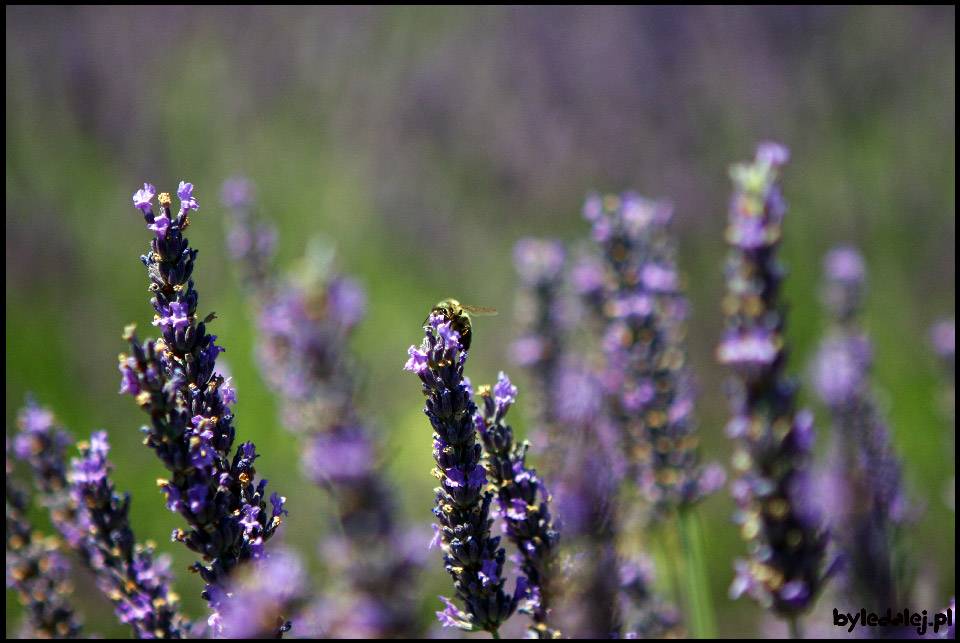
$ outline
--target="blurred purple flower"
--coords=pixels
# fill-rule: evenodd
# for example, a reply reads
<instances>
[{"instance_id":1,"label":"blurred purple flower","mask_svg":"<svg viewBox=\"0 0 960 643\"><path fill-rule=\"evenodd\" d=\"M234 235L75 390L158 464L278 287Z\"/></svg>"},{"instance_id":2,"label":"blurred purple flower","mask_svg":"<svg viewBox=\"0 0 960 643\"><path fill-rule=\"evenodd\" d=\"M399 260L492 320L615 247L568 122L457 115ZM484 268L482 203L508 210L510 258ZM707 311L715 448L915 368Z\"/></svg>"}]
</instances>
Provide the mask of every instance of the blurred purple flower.
<instances>
[{"instance_id":1,"label":"blurred purple flower","mask_svg":"<svg viewBox=\"0 0 960 643\"><path fill-rule=\"evenodd\" d=\"M297 622L296 616L293 621L287 619L308 594L309 584L306 571L298 555L286 548L273 551L270 557L257 561L246 569L231 585L229 596L221 602L223 636L229 638L249 639L264 638L279 638ZM304 634L298 627L294 633Z\"/></svg>"},{"instance_id":2,"label":"blurred purple flower","mask_svg":"<svg viewBox=\"0 0 960 643\"><path fill-rule=\"evenodd\" d=\"M242 281L258 324L257 362L263 380L279 397L281 425L302 438L301 467L309 479L332 492L338 520L346 537L326 533L320 547L326 574L346 580L336 591L320 595L305 612L306 629L297 624L299 635L331 637L416 638L423 635L416 621L415 593L412 586L422 561L420 553L399 545L407 532L399 523L393 483L383 475L380 462L384 439L364 421L354 403L354 370L348 344L351 333L366 316L366 294L357 279L334 272L331 249L312 244L298 274L279 278L272 263L276 242L276 229L255 221L251 184L243 180L232 180L223 186L224 205L231 210L228 243L242 273Z\"/></svg>"},{"instance_id":3,"label":"blurred purple flower","mask_svg":"<svg viewBox=\"0 0 960 643\"><path fill-rule=\"evenodd\" d=\"M28 516L32 500L26 489L12 475L14 466L10 458L10 441L8 436L5 446L6 492L6 583L8 590L13 590L23 607L24 622L16 634L24 638L78 638L81 634L82 623L75 613L72 604L72 583L70 579L70 564L63 550L64 543L55 537L47 538L35 528ZM52 412L35 405L28 397L28 405L19 416L20 431L31 433L53 424ZM19 459L30 459L33 440L22 440L23 451L16 454ZM11 624L8 612L8 631Z\"/></svg>"},{"instance_id":4,"label":"blurred purple flower","mask_svg":"<svg viewBox=\"0 0 960 643\"><path fill-rule=\"evenodd\" d=\"M795 409L796 386L785 376L786 355L783 338L784 318L778 296L783 271L777 262L777 247L782 235L782 221L787 208L778 185L778 168L790 157L785 147L776 144L764 143L759 146L753 163L732 166L730 173L734 185L725 240L731 245L725 268L727 294L724 300L725 326L717 351L718 361L730 367L737 376L729 381L728 392L733 418L728 424L728 433L738 439L734 462L741 475L732 487L739 509L735 516L745 540L750 543L750 560L736 562L737 577L729 590L732 598L746 593L782 617L794 618L811 605L832 569L824 563L827 540L821 513L811 495L809 470L814 436L812 415Z\"/></svg>"},{"instance_id":5,"label":"blurred purple flower","mask_svg":"<svg viewBox=\"0 0 960 643\"><path fill-rule=\"evenodd\" d=\"M906 518L907 501L901 488L900 464L890 440L889 430L870 388L869 375L872 359L872 346L868 337L856 327L865 292L866 268L858 250L842 245L830 251L824 261L824 303L833 317L833 328L818 350L812 365L815 392L832 413L836 442L829 469L824 475L843 485L847 502L833 516L839 543L846 564L843 574L845 594L850 603L878 613L904 598L895 571L898 565L894 558L896 525ZM887 627L886 634L896 633Z\"/></svg>"}]
</instances>

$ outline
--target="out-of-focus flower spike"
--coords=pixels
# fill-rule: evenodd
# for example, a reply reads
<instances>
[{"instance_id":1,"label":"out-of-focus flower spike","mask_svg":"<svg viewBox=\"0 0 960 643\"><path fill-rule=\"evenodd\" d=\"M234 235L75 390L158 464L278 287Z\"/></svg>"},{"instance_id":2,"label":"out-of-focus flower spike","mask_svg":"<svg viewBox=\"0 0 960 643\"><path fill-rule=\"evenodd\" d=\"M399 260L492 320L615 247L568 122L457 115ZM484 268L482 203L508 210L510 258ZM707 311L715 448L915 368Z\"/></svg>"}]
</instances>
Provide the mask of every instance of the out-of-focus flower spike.
<instances>
[{"instance_id":1,"label":"out-of-focus flower spike","mask_svg":"<svg viewBox=\"0 0 960 643\"><path fill-rule=\"evenodd\" d=\"M5 454L6 486L6 568L7 588L13 590L24 607L24 622L16 634L23 638L79 638L82 625L72 606L72 585L70 581L70 564L63 550L63 543L57 538L48 538L38 531L28 518L31 499L25 488L12 477L13 464L10 458L10 442L7 438Z\"/></svg>"},{"instance_id":2,"label":"out-of-focus flower spike","mask_svg":"<svg viewBox=\"0 0 960 643\"><path fill-rule=\"evenodd\" d=\"M726 323L716 352L719 361L733 370L728 391L733 414L727 432L739 439L733 461L740 475L732 487L739 506L737 517L743 537L750 542L751 558L737 563L737 577L730 589L732 597L747 593L779 615L794 620L813 603L831 570L825 563L826 533L812 495L810 468L813 429L812 414L795 411L796 386L785 374L786 354L783 336L784 318L778 292L784 273L776 258L786 206L778 184L779 167L790 157L785 147L767 142L759 146L754 162L731 167L734 188L725 237L730 247L725 269L727 292L722 303Z\"/></svg>"},{"instance_id":3,"label":"out-of-focus flower spike","mask_svg":"<svg viewBox=\"0 0 960 643\"><path fill-rule=\"evenodd\" d=\"M366 292L357 280L336 271L332 245L311 239L306 255L294 275L278 276L272 260L276 245L276 230L256 218L252 184L244 179L230 179L221 191L224 206L230 210L227 244L239 268L242 289L249 295L249 304L258 323L257 362L262 378L280 401L281 426L302 439L301 466L307 478L332 493L342 530L324 535L319 547L327 575L345 580L342 585L320 596L296 618L297 635L319 637L419 638L423 634L416 619L416 581L425 551L408 546L411 532L400 522L394 485L379 466L384 439L364 418L354 404L354 366L349 349L350 336L366 315Z\"/></svg>"}]
</instances>

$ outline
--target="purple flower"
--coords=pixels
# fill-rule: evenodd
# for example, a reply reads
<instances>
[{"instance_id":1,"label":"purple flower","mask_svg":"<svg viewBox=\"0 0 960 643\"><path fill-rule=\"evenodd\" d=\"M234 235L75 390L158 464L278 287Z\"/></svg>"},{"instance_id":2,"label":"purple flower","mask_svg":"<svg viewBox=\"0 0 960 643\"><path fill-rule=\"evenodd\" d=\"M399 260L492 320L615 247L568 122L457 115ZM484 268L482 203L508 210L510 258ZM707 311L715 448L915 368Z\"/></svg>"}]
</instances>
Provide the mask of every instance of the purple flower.
<instances>
[{"instance_id":1,"label":"purple flower","mask_svg":"<svg viewBox=\"0 0 960 643\"><path fill-rule=\"evenodd\" d=\"M519 578L516 590L512 596L503 592L504 579L500 576L506 552L498 548L499 538L491 538L489 512L493 494L482 490L486 471L481 463L482 449L476 442L477 431L475 417L477 410L462 376L466 353L460 342L460 336L441 315L431 315L421 347L411 346L405 369L417 373L427 399L424 411L434 431L434 454L440 486L436 490L434 514L439 521L440 537L446 568L453 578L457 594L466 606L462 611L447 600L447 609L437 614L444 626L453 626L468 631L484 630L494 633L515 610L525 593Z\"/></svg>"},{"instance_id":2,"label":"purple flower","mask_svg":"<svg viewBox=\"0 0 960 643\"><path fill-rule=\"evenodd\" d=\"M182 330L190 326L190 320L187 314L187 307L184 303L178 302L173 302L168 306L163 307L161 316L156 316L152 324L155 326L169 326L178 330Z\"/></svg>"},{"instance_id":3,"label":"purple flower","mask_svg":"<svg viewBox=\"0 0 960 643\"><path fill-rule=\"evenodd\" d=\"M73 460L69 481L81 522L89 526L83 538L84 557L92 567L99 587L110 598L120 621L132 625L136 638L180 638L185 632L186 624L178 612L177 599L170 587L169 560L155 557L152 543L145 546L137 545L128 520L129 495L119 496L108 476L111 466L106 459L109 449L106 431L93 433L90 443L79 443L80 457Z\"/></svg>"},{"instance_id":4,"label":"purple flower","mask_svg":"<svg viewBox=\"0 0 960 643\"><path fill-rule=\"evenodd\" d=\"M423 554L403 545L407 531L398 524L394 487L380 468L383 437L364 420L354 403L354 362L349 351L350 335L366 315L366 293L357 279L335 272L330 248L310 246L301 274L281 279L272 264L277 236L274 227L256 222L250 182L234 180L224 184L222 195L226 207L232 211L227 243L242 272L241 286L250 296L250 306L258 324L257 360L262 378L279 399L281 424L302 439L301 465L308 478L332 494L343 536L326 533L319 547L328 576L343 579L329 594L319 596L297 623L300 636L394 638L418 638L423 635L416 622L412 588ZM285 514L282 497L271 496L276 515Z\"/></svg>"},{"instance_id":5,"label":"purple flower","mask_svg":"<svg viewBox=\"0 0 960 643\"><path fill-rule=\"evenodd\" d=\"M756 162L759 164L766 164L774 167L778 167L785 164L789 161L790 155L789 149L782 144L776 142L768 141L758 144L756 152Z\"/></svg>"},{"instance_id":6,"label":"purple flower","mask_svg":"<svg viewBox=\"0 0 960 643\"><path fill-rule=\"evenodd\" d=\"M599 291L604 287L605 277L603 266L596 258L591 255L587 255L579 258L571 270L570 279L572 285L577 294L584 296L593 295Z\"/></svg>"},{"instance_id":7,"label":"purple flower","mask_svg":"<svg viewBox=\"0 0 960 643\"><path fill-rule=\"evenodd\" d=\"M254 563L249 570L233 583L228 597L220 596L221 625L224 637L245 639L268 638L281 638L299 619L295 616L293 621L286 620L306 596L309 586L306 570L298 555L289 550L279 549L268 558Z\"/></svg>"},{"instance_id":8,"label":"purple flower","mask_svg":"<svg viewBox=\"0 0 960 643\"><path fill-rule=\"evenodd\" d=\"M190 210L198 210L198 201L192 196L193 190L193 184L181 181L177 190L177 194L181 202L181 209L184 213Z\"/></svg>"},{"instance_id":9,"label":"purple flower","mask_svg":"<svg viewBox=\"0 0 960 643\"><path fill-rule=\"evenodd\" d=\"M760 144L754 163L732 166L730 173L734 186L726 237L730 249L725 269L727 292L724 302L726 322L717 351L718 360L736 373L728 388L733 417L727 431L739 440L733 459L743 474L733 485L739 508L736 518L744 538L750 541L751 560L736 563L737 577L730 589L732 598L747 593L782 616L795 617L810 606L830 572L824 564L827 535L809 499L808 485L813 435L812 415L795 411L795 385L785 376L784 318L778 296L783 271L776 259L786 207L778 186L778 168L790 157L785 147L771 143Z\"/></svg>"},{"instance_id":10,"label":"purple flower","mask_svg":"<svg viewBox=\"0 0 960 643\"><path fill-rule=\"evenodd\" d=\"M366 317L366 292L356 279L346 276L340 276L329 283L327 293L327 306L331 316L345 328L352 329Z\"/></svg>"},{"instance_id":11,"label":"purple flower","mask_svg":"<svg viewBox=\"0 0 960 643\"><path fill-rule=\"evenodd\" d=\"M952 357L955 353L955 319L945 319L936 323L931 329L930 333L933 346L935 350L939 355Z\"/></svg>"},{"instance_id":12,"label":"purple flower","mask_svg":"<svg viewBox=\"0 0 960 643\"><path fill-rule=\"evenodd\" d=\"M822 402L830 409L835 429L836 443L827 475L841 485L850 501L847 507L835 517L840 548L846 561L844 591L851 603L875 612L882 612L887 605L894 604L902 594L898 588L893 551L894 526L905 518L906 500L900 486L900 465L889 437L889 429L869 386L869 372L872 360L872 346L869 338L857 328L857 314L861 308L867 271L860 255L854 248L842 246L829 252L824 261L824 302L834 318L834 326L829 335L821 344L813 363L814 388Z\"/></svg>"},{"instance_id":13,"label":"purple flower","mask_svg":"<svg viewBox=\"0 0 960 643\"><path fill-rule=\"evenodd\" d=\"M290 513L286 510L282 508L286 501L286 498L275 492L270 497L271 506L273 506L273 510L274 514L279 515L287 515Z\"/></svg>"},{"instance_id":14,"label":"purple flower","mask_svg":"<svg viewBox=\"0 0 960 643\"><path fill-rule=\"evenodd\" d=\"M530 238L523 238L514 245L513 261L522 283L528 287L533 288L554 283L561 275L565 260L565 252L562 243L556 240L547 241Z\"/></svg>"},{"instance_id":15,"label":"purple flower","mask_svg":"<svg viewBox=\"0 0 960 643\"><path fill-rule=\"evenodd\" d=\"M642 555L622 561L618 570L619 583L622 590L636 608L631 615L633 623L632 631L625 633L624 638L666 638L679 635L681 620L679 611L656 595L653 589L655 572L653 561L648 556Z\"/></svg>"},{"instance_id":16,"label":"purple flower","mask_svg":"<svg viewBox=\"0 0 960 643\"><path fill-rule=\"evenodd\" d=\"M311 436L308 441L308 447L303 456L303 464L310 478L320 485L328 480L335 482L358 480L370 475L375 465L373 446L367 436L360 430L354 427L339 427L330 433Z\"/></svg>"},{"instance_id":17,"label":"purple flower","mask_svg":"<svg viewBox=\"0 0 960 643\"><path fill-rule=\"evenodd\" d=\"M442 596L437 597L447 606L443 611L436 612L438 619L444 628L449 627L454 627L466 631L471 631L473 626L470 621L470 617L462 611L448 599Z\"/></svg>"},{"instance_id":18,"label":"purple flower","mask_svg":"<svg viewBox=\"0 0 960 643\"><path fill-rule=\"evenodd\" d=\"M538 636L560 634L551 623L551 609L557 592L559 535L550 512L549 504L550 496L542 482L533 469L527 467L525 460L529 444L525 443L515 444L511 427L502 422L509 408L515 402L517 391L505 373L500 372L492 396L488 387L480 388L481 410L475 417L475 423L481 435L486 458L486 466L504 525L505 534L516 545L520 558L518 577L525 578L530 594L529 599L520 610L533 616L533 624L529 626L531 634ZM493 577L489 570L495 570L494 560L484 561L486 577Z\"/></svg>"},{"instance_id":19,"label":"purple flower","mask_svg":"<svg viewBox=\"0 0 960 643\"><path fill-rule=\"evenodd\" d=\"M865 375L871 361L871 343L864 337L851 334L844 334L829 338L823 342L813 362L813 382L816 393L824 403L831 407L841 407L847 404L856 404L856 399L865 392Z\"/></svg>"},{"instance_id":20,"label":"purple flower","mask_svg":"<svg viewBox=\"0 0 960 643\"><path fill-rule=\"evenodd\" d=\"M256 485L252 444L242 445L232 454L235 432L227 402L236 399L233 390L216 371L216 358L223 349L215 344L216 336L206 333L206 325L214 316L199 322L196 310L199 297L191 277L197 252L189 247L182 233L189 223L187 213L198 208L192 184L181 182L178 192L182 207L175 217L170 212L171 197L166 193L159 194L160 218L170 219L164 233L151 241L149 253L141 257L151 281L152 305L159 315L155 322L163 336L157 341L138 342L134 327L125 328L124 338L129 344L131 353L120 357L122 377L121 391L135 394L138 405L151 417L151 423L143 428L147 443L174 475L160 487L167 493L167 507L180 513L190 526L189 531L177 530L175 537L204 558L192 566L210 587L224 588L233 569L241 563L263 556L263 543L273 535L282 521L277 511L266 511L265 480ZM144 217L149 227L158 221L151 208L144 207ZM207 589L203 594L213 606L215 596Z\"/></svg>"},{"instance_id":21,"label":"purple flower","mask_svg":"<svg viewBox=\"0 0 960 643\"><path fill-rule=\"evenodd\" d=\"M694 388L682 341L687 305L680 288L680 278L674 261L675 244L667 228L673 213L669 204L645 199L630 191L618 196L589 197L585 209L599 245L597 256L602 258L602 277L594 278L601 290L583 289L585 305L593 310L602 326L602 346L605 362L601 379L607 414L620 433L617 446L630 477L639 483L643 496L650 502L653 517L663 517L672 508L691 505L704 496L705 488L698 483L702 472L697 462L695 423L692 412ZM725 350L741 352L744 358L756 360L762 345L729 339ZM568 395L561 392L558 402Z\"/></svg>"},{"instance_id":22,"label":"purple flower","mask_svg":"<svg viewBox=\"0 0 960 643\"><path fill-rule=\"evenodd\" d=\"M145 183L143 189L137 191L133 196L134 206L139 209L145 214L152 207L150 203L155 194L155 186Z\"/></svg>"},{"instance_id":23,"label":"purple flower","mask_svg":"<svg viewBox=\"0 0 960 643\"><path fill-rule=\"evenodd\" d=\"M493 386L494 401L498 411L500 420L505 415L507 410L516 400L517 388L511 384L510 380L503 371L500 371L497 383Z\"/></svg>"},{"instance_id":24,"label":"purple flower","mask_svg":"<svg viewBox=\"0 0 960 643\"><path fill-rule=\"evenodd\" d=\"M127 516L130 497L117 495L109 476L111 466L106 459L109 449L106 431L95 432L89 443L79 442L80 457L73 460L70 470L66 467L64 449L71 441L68 433L54 424L53 414L28 399L28 406L21 414L18 452L26 457L42 492L54 525L92 573L97 585L113 604L117 615L123 623L130 623L137 637L181 638L185 625L179 614L176 599L168 586L170 579L163 561L155 561L152 544L145 547L136 544Z\"/></svg>"},{"instance_id":25,"label":"purple flower","mask_svg":"<svg viewBox=\"0 0 960 643\"><path fill-rule=\"evenodd\" d=\"M76 638L80 636L82 625L71 605L73 585L70 580L70 564L65 554L62 541L54 538L46 538L37 530L28 518L31 502L27 489L11 476L14 466L10 459L10 441L8 437L5 450L6 482L6 568L7 588L14 591L23 606L25 621L19 635L34 638ZM20 415L20 431L37 431L43 415L49 416L48 426L53 424L52 413L37 406L28 397L28 407ZM30 452L16 454L19 459L30 458Z\"/></svg>"},{"instance_id":26,"label":"purple flower","mask_svg":"<svg viewBox=\"0 0 960 643\"><path fill-rule=\"evenodd\" d=\"M587 369L568 367L561 370L554 393L555 414L560 421L577 425L584 425L599 416L602 404L602 392L597 377Z\"/></svg>"},{"instance_id":27,"label":"purple flower","mask_svg":"<svg viewBox=\"0 0 960 643\"><path fill-rule=\"evenodd\" d=\"M154 222L148 225L148 229L152 230L162 242L166 237L166 233L170 226L171 223L170 218L161 213L161 215L155 217Z\"/></svg>"},{"instance_id":28,"label":"purple flower","mask_svg":"<svg viewBox=\"0 0 960 643\"><path fill-rule=\"evenodd\" d=\"M824 283L822 289L822 299L829 310L842 322L850 319L858 314L861 308L866 278L866 271L863 258L858 250L849 246L838 246L826 254L823 261L824 273Z\"/></svg>"},{"instance_id":29,"label":"purple flower","mask_svg":"<svg viewBox=\"0 0 960 643\"><path fill-rule=\"evenodd\" d=\"M225 180L221 188L221 204L228 209L241 209L249 207L253 201L253 186L251 182L242 176Z\"/></svg>"}]
</instances>

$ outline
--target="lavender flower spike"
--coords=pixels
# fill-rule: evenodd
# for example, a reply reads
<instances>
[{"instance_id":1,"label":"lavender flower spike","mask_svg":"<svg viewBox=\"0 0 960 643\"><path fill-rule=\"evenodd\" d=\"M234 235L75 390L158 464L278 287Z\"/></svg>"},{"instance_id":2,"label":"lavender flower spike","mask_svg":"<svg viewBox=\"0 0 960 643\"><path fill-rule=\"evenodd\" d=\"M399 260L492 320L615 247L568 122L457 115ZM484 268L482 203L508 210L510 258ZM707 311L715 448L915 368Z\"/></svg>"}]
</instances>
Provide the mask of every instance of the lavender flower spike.
<instances>
[{"instance_id":1,"label":"lavender flower spike","mask_svg":"<svg viewBox=\"0 0 960 643\"><path fill-rule=\"evenodd\" d=\"M836 439L830 479L838 484L846 502L837 510L838 540L845 558L844 589L852 604L878 613L902 600L894 561L896 526L906 518L907 502L901 489L900 463L890 442L888 426L871 391L868 375L873 353L871 339L857 327L865 289L866 273L863 258L855 248L842 246L833 249L825 256L823 298L834 318L834 326L829 336L822 342L813 364L815 392L832 413ZM880 627L883 634L895 633L896 628Z\"/></svg>"},{"instance_id":2,"label":"lavender flower spike","mask_svg":"<svg viewBox=\"0 0 960 643\"><path fill-rule=\"evenodd\" d=\"M476 441L476 426L474 420L477 410L462 376L466 355L459 335L441 315L431 315L425 337L420 347L411 346L408 351L410 358L403 368L418 374L427 400L424 410L435 432L433 453L437 466L433 474L440 480L433 512L439 520L436 539L442 546L446 568L453 577L457 596L465 604L462 610L449 600L441 597L448 607L437 615L443 625L469 631L487 631L495 634L500 626L515 610L519 602L526 594L526 577L518 577L515 593L511 596L504 593L503 565L506 553L498 547L500 538L490 536L491 519L489 513L493 494L483 490L487 480L481 460L482 448Z\"/></svg>"},{"instance_id":3,"label":"lavender flower spike","mask_svg":"<svg viewBox=\"0 0 960 643\"><path fill-rule=\"evenodd\" d=\"M688 508L723 484L724 473L716 462L705 468L698 463L696 422L694 418L695 388L683 341L685 320L689 306L680 286L681 279L675 263L675 241L668 228L673 209L668 203L649 200L629 191L619 195L589 195L584 206L584 216L589 222L606 266L601 288L584 291L584 302L595 305L604 325L602 344L606 360L605 391L611 415L622 435L621 441L629 477L634 480L651 510L651 519L664 519L672 510Z\"/></svg>"},{"instance_id":4,"label":"lavender flower spike","mask_svg":"<svg viewBox=\"0 0 960 643\"><path fill-rule=\"evenodd\" d=\"M48 538L34 528L27 515L32 500L25 488L12 478L13 464L10 458L10 442L8 438L5 453L6 487L6 587L15 591L25 613L24 622L14 636L18 638L79 638L82 626L71 605L72 587L70 580L70 564L65 554L62 541L57 538Z\"/></svg>"},{"instance_id":5,"label":"lavender flower spike","mask_svg":"<svg viewBox=\"0 0 960 643\"><path fill-rule=\"evenodd\" d=\"M516 398L517 389L501 371L492 394L488 387L482 387L478 393L482 401L482 409L475 419L482 438L487 461L487 467L508 538L516 544L519 554L519 572L527 578L531 598L521 610L532 615L534 624L528 627L535 638L558 638L561 632L550 625L552 601L556 593L557 567L557 552L559 536L549 509L550 496L534 469L527 467L525 461L529 443L515 444L511 427L504 423L504 417Z\"/></svg>"},{"instance_id":6,"label":"lavender flower spike","mask_svg":"<svg viewBox=\"0 0 960 643\"><path fill-rule=\"evenodd\" d=\"M154 544L149 542L145 546L137 545L127 516L130 500L129 493L119 497L108 475L112 465L105 459L109 449L106 431L94 432L90 442L79 443L80 458L74 459L69 477L73 497L76 502L79 523L84 529L84 547L96 572L98 584L114 605L119 620L132 626L136 638L182 638L185 628L177 606L178 596L170 589L169 556L154 557Z\"/></svg>"},{"instance_id":7,"label":"lavender flower spike","mask_svg":"<svg viewBox=\"0 0 960 643\"><path fill-rule=\"evenodd\" d=\"M785 376L784 319L778 294L783 271L776 258L786 206L777 183L778 169L789 157L786 148L773 142L759 145L754 163L733 166L730 173L735 186L725 238L730 246L725 269L727 293L723 301L726 326L716 353L719 361L733 369L729 393L733 417L727 426L729 436L739 439L733 462L742 475L733 484L742 536L750 542L751 560L737 562L738 575L729 592L735 597L747 592L763 605L792 620L811 605L825 581L824 560L827 537L809 497L809 468L814 437L812 414L795 410L796 385Z\"/></svg>"},{"instance_id":8,"label":"lavender flower spike","mask_svg":"<svg viewBox=\"0 0 960 643\"><path fill-rule=\"evenodd\" d=\"M531 410L531 425L528 434L542 472L549 476L555 474L564 457L564 447L568 444L563 438L565 428L557 420L550 398L555 387L571 324L571 305L561 297L564 283L566 252L560 240L540 240L532 238L523 238L514 245L513 260L521 285L517 293L519 336L513 343L511 352L516 363L527 368L531 378L527 400Z\"/></svg>"},{"instance_id":9,"label":"lavender flower spike","mask_svg":"<svg viewBox=\"0 0 960 643\"><path fill-rule=\"evenodd\" d=\"M152 543L142 547L136 543L127 515L129 496L118 497L108 476L106 432L94 433L93 444L79 443L81 458L75 459L68 473L64 448L73 441L68 432L56 425L52 412L28 399L28 405L20 412L19 423L21 430L14 441L17 456L29 462L50 514L52 523L93 574L98 587L111 602L120 621L131 625L137 638L182 638L186 628L177 608L177 596L169 589L168 561L154 559Z\"/></svg>"},{"instance_id":10,"label":"lavender flower spike","mask_svg":"<svg viewBox=\"0 0 960 643\"><path fill-rule=\"evenodd\" d=\"M172 474L171 479L157 481L167 498L168 509L180 513L189 525L189 531L176 530L172 536L204 559L191 567L208 583L203 596L214 610L209 622L216 632L220 630L222 599L231 572L239 563L264 557L264 543L274 534L282 521L284 499L275 494L271 499L272 511L267 510L266 479L255 484L255 447L250 441L233 450L235 435L229 404L236 396L222 376L216 373L216 358L223 349L215 344L216 337L206 333L206 323L213 319L212 314L201 322L197 315L198 294L191 278L197 250L191 249L182 233L189 224L188 211L199 208L191 184L181 182L178 192L182 207L176 216L170 215L171 195L159 194L159 215L152 210L149 195L140 190L134 200L155 236L148 254L141 257L150 278L151 303L158 314L154 324L160 327L161 339L139 343L133 325L125 330L124 337L132 352L120 355L121 391L133 394L138 404L150 417L150 424L142 428L146 441Z\"/></svg>"},{"instance_id":11,"label":"lavender flower spike","mask_svg":"<svg viewBox=\"0 0 960 643\"><path fill-rule=\"evenodd\" d=\"M366 294L353 278L335 273L331 250L313 242L297 278L278 276L272 262L276 238L275 229L255 218L251 184L242 178L225 182L222 192L224 206L231 210L228 245L242 272L242 285L260 325L256 361L263 379L281 402L281 425L302 439L301 464L306 477L332 493L342 530L324 535L319 548L327 577L343 580L336 587L329 585L298 618L297 635L324 638L421 638L416 614L414 583L424 554L421 542L399 522L394 487L378 466L378 446L383 442L354 404L355 371L347 347L350 335L364 316Z\"/></svg>"}]
</instances>

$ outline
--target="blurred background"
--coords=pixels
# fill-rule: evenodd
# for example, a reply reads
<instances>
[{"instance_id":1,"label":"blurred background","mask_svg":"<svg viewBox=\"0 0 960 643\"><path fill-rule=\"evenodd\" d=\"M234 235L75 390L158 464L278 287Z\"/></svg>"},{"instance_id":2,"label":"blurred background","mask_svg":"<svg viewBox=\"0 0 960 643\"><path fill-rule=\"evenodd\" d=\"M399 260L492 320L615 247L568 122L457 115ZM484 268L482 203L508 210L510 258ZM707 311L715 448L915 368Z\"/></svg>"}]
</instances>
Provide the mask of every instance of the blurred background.
<instances>
[{"instance_id":1,"label":"blurred background","mask_svg":"<svg viewBox=\"0 0 960 643\"><path fill-rule=\"evenodd\" d=\"M445 296L501 310L501 316L478 321L468 373L475 384L495 381L497 370L508 370L521 389L513 428L524 434L523 372L512 363L509 345L515 334L513 244L524 235L584 240L588 229L579 212L586 192L631 190L672 201L692 309L688 347L703 390L699 402L704 457L729 464L723 373L715 364L729 163L751 159L758 140L778 139L793 151L782 182L790 207L783 246L793 372L802 377L827 321L816 295L823 253L843 241L863 251L870 270L865 322L876 344L875 381L891 418L911 497L924 512L905 545L915 556L916 608L939 609L955 591L955 515L943 500L953 469L952 417L944 405L944 376L929 348L928 327L955 310L955 8L812 8L6 8L6 415L8 436L26 392L33 391L80 438L101 427L109 432L117 488L133 492L132 521L138 537L173 555L183 609L194 618L204 614L197 577L183 572L192 554L167 538L179 518L166 510L154 481L166 472L140 441L144 416L128 396L118 396L122 326L137 321L142 336L154 332L145 271L139 260L151 237L130 197L145 182L172 193L181 179L193 183L201 209L191 217L190 242L200 250L195 275L201 310L218 312L212 328L234 375L238 438L258 444L258 473L289 500L285 540L310 560L329 516L323 492L301 482L296 440L278 426L275 406L252 364L253 323L226 251L220 185L239 173L255 182L261 212L279 226L279 264L290 267L317 233L337 244L339 266L366 283L370 315L355 337L366 414L381 431L385 466L399 487L410 523L430 523L433 498L431 441L418 380L400 369L430 307ZM746 552L730 519L734 501L724 491L704 502L708 562L721 636L747 636L763 631L763 612L749 600L728 600L732 558ZM88 632L124 637L105 600L83 591ZM434 549L421 609L426 621L452 587ZM7 592L7 634L15 630L17 601ZM822 437L829 431L828 415L814 404Z\"/></svg>"}]
</instances>

